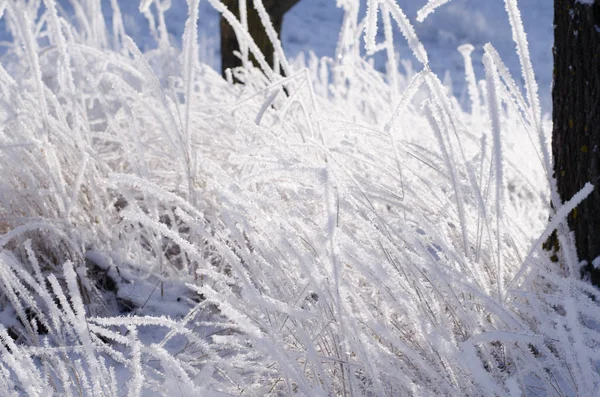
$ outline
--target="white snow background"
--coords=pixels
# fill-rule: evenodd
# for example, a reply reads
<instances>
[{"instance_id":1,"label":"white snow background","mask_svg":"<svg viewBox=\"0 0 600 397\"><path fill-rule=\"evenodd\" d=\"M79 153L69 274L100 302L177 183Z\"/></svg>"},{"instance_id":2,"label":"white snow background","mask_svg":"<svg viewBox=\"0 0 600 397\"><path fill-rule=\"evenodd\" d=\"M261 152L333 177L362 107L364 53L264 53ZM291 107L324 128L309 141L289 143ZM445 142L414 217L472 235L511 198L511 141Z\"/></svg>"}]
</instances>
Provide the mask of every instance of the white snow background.
<instances>
[{"instance_id":1,"label":"white snow background","mask_svg":"<svg viewBox=\"0 0 600 397\"><path fill-rule=\"evenodd\" d=\"M492 42L514 77L519 76L520 65L502 0L454 0L436 11L436 18L427 19L422 23L415 23L415 31L431 55L430 68L442 78L449 73L455 95L463 106L469 107L467 89L464 83L464 61L457 49L460 45L468 43L476 47L473 55L475 72L479 78L483 78L483 66L481 60L484 44ZM302 54L306 57L311 51L318 57L334 57L344 11L337 6L335 0L302 0L286 15L281 39L288 58L293 59ZM550 95L552 76L553 15L553 2L544 0L520 0L519 5L528 39L532 62L535 69L543 112L548 113L552 107ZM207 1L201 1L199 9L198 34L201 60L216 70L220 70L219 14ZM147 21L140 12L137 0L119 0L126 31L142 49L148 50L157 46L150 34ZM180 47L187 11L186 0L171 0L171 6L165 13L165 22L173 45ZM400 6L411 20L415 20L419 10L426 1L398 0ZM397 50L401 59L410 61L412 66L415 61L406 42L401 40L398 28L394 27ZM107 26L111 27L110 0L102 0L102 8L107 19ZM69 0L58 0L58 4L69 14L73 12ZM0 41L8 38L3 28L4 21L0 20ZM376 69L381 70L385 68L383 57L377 57ZM365 12L366 0L361 0L361 13Z\"/></svg>"},{"instance_id":2,"label":"white snow background","mask_svg":"<svg viewBox=\"0 0 600 397\"><path fill-rule=\"evenodd\" d=\"M600 385L600 317L595 288L580 279L573 238L566 226L566 217L593 188L590 184L565 204L557 198L549 153L552 10L550 2L505 0L398 1L392 0L302 0L286 17L277 67L246 65L232 72L240 83L221 78L218 62L218 16L222 11L239 30L243 59L262 57L245 35L243 21L234 20L218 0L68 0L0 0L2 43L0 79L0 396L268 396L594 396ZM562 251L553 257L541 245L556 230Z\"/></svg>"}]
</instances>

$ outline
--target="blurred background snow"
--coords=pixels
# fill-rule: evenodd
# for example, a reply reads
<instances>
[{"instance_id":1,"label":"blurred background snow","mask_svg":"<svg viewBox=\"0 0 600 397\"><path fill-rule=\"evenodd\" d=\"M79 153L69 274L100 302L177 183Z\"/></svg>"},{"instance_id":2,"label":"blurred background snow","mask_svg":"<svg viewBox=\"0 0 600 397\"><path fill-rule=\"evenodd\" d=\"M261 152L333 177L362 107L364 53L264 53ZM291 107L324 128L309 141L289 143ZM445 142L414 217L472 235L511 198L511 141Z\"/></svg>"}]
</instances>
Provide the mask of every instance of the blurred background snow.
<instances>
[{"instance_id":1,"label":"blurred background snow","mask_svg":"<svg viewBox=\"0 0 600 397\"><path fill-rule=\"evenodd\" d=\"M453 0L440 8L422 23L416 21L417 11L426 4L426 0L396 0L415 26L418 35L428 51L432 70L441 77L448 73L451 80L454 93L459 100L466 97L466 88L464 84L464 70L462 57L456 49L460 44L471 43L476 49L473 55L474 65L478 78L483 78L481 59L484 44L492 42L516 79L520 78L520 68L511 34L503 0ZM342 20L342 10L336 7L336 0L302 0L286 15L282 35L284 47L290 58L312 51L319 57L333 57ZM519 4L528 37L532 59L540 90L540 97L544 114L551 110L552 45L553 41L552 16L553 3L546 0L520 0ZM216 69L220 69L219 15L206 0L200 3L199 35L201 60ZM118 0L124 17L125 29L144 51L156 45L150 34L145 17L138 12L139 0ZM187 13L186 0L172 0L172 6L165 16L168 29L174 42L180 45ZM415 60L396 27L398 51L401 59ZM103 0L103 5L110 25L110 0ZM1 20L0 25L0 41L8 41ZM379 70L384 70L383 56L374 60ZM69 0L58 1L67 11L70 7ZM361 0L363 9L359 15L363 17L366 0Z\"/></svg>"},{"instance_id":2,"label":"blurred background snow","mask_svg":"<svg viewBox=\"0 0 600 397\"><path fill-rule=\"evenodd\" d=\"M463 59L456 47L470 42L476 49L472 56L478 79L484 78L482 62L483 45L490 42L494 45L517 81L520 76L520 67L504 6L504 0L453 0L440 8L422 23L416 21L417 11L426 4L426 0L397 0L399 4L414 25L420 39L429 53L430 66L435 73L442 77L448 71L453 83L454 94L459 98L466 96ZM301 0L286 16L282 34L285 49L292 58L301 52L313 51L318 56L333 56L343 12L337 8L334 0ZM546 0L519 0L519 4L528 37L533 64L540 89L540 97L544 112L549 112L551 108L550 94L552 70L552 57L553 31L552 27L553 3ZM409 59L417 66L416 60L394 24L396 40L401 59ZM376 64L382 71L385 63L380 60ZM359 15L364 16L364 8L366 1L362 0L363 9ZM378 42L383 40L382 31Z\"/></svg>"}]
</instances>

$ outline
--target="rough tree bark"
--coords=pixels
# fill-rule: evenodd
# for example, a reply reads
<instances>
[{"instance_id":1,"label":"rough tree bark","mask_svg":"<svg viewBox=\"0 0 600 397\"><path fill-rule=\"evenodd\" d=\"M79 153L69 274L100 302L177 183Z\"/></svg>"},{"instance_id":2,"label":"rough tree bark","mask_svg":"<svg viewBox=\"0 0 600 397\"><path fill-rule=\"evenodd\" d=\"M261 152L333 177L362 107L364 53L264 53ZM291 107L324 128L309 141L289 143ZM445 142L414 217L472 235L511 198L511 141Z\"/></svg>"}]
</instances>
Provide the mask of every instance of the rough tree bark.
<instances>
[{"instance_id":1,"label":"rough tree bark","mask_svg":"<svg viewBox=\"0 0 600 397\"><path fill-rule=\"evenodd\" d=\"M555 40L554 49L554 82L552 94L553 102L553 125L552 148L554 160L554 170L560 196L563 201L568 200L583 187L586 182L591 182L595 187L593 193L570 214L568 221L570 228L574 231L579 259L589 261L581 275L589 274L593 283L600 287L600 271L593 269L592 261L600 255L600 5L600 0L587 1L594 4L583 4L578 0L554 0L554 9Z\"/></svg>"},{"instance_id":2,"label":"rough tree bark","mask_svg":"<svg viewBox=\"0 0 600 397\"><path fill-rule=\"evenodd\" d=\"M254 7L252 0L247 0L247 9L248 29L251 36L265 57L267 62L272 66L274 61L274 48L265 31L258 14ZM241 66L242 62L238 57L234 55L234 51L240 51L239 45L234 30L222 16L220 20L221 42L221 62L223 76L226 69ZM280 37L284 14L292 8L299 0L263 0L263 4L270 18L276 32ZM240 15L239 6L239 0L224 0L223 2L234 15L239 19ZM255 60L250 56L251 61L256 64Z\"/></svg>"}]
</instances>

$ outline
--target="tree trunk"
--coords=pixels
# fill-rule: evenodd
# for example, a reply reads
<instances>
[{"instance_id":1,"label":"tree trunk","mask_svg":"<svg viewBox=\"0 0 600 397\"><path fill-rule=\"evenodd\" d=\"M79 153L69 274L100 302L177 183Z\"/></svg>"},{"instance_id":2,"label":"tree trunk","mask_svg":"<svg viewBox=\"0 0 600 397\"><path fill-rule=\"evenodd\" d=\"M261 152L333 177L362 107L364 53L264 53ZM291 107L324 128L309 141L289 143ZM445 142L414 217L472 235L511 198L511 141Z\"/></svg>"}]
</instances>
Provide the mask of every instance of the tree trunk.
<instances>
[{"instance_id":1,"label":"tree trunk","mask_svg":"<svg viewBox=\"0 0 600 397\"><path fill-rule=\"evenodd\" d=\"M553 111L553 125L552 148L554 160L554 170L560 196L563 201L568 200L583 187L586 182L594 184L596 190L569 215L568 222L571 229L575 233L577 252L580 260L585 260L589 263L582 272L582 276L589 274L593 283L600 286L600 271L593 269L592 261L600 255L600 27L600 0L594 0L593 5L582 4L575 0L555 0L554 5L555 12L554 19L555 31L554 58Z\"/></svg>"},{"instance_id":2,"label":"tree trunk","mask_svg":"<svg viewBox=\"0 0 600 397\"><path fill-rule=\"evenodd\" d=\"M265 57L268 64L274 67L274 47L267 35L256 10L253 6L252 0L247 0L247 11L248 29L251 36ZM240 58L234 55L234 51L240 51L240 47L233 29L222 16L220 20L221 40L221 62L223 76L226 69L242 66L242 62ZM271 22L279 37L281 32L284 14L296 4L300 0L262 0L263 4L271 20ZM239 0L224 0L223 2L236 17L240 20ZM250 59L256 66L259 66L251 54Z\"/></svg>"}]
</instances>

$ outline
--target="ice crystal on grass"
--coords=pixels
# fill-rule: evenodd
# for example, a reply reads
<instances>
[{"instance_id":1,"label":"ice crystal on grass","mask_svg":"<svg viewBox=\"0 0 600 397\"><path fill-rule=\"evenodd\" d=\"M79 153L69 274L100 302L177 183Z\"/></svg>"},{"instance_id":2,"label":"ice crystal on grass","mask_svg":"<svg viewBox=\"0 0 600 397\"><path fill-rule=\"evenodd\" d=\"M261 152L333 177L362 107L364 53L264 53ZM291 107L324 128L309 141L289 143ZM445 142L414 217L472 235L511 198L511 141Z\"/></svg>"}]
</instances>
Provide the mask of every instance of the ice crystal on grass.
<instances>
[{"instance_id":1,"label":"ice crystal on grass","mask_svg":"<svg viewBox=\"0 0 600 397\"><path fill-rule=\"evenodd\" d=\"M372 0L361 17L359 1L338 2L346 12L335 59L311 59L305 64L288 60L261 1L241 2L256 9L276 51L279 66L269 65L249 34L244 15L240 20L218 0L208 0L237 31L244 61L252 54L260 69L247 62L232 72L229 82L198 60L197 23L203 23L198 1L190 0L182 50L170 45L164 15L171 2L155 0L139 2L156 40L156 48L143 53L126 34L117 1L110 1L113 31L108 32L100 10L109 3L97 0L73 1L74 21L53 0L0 2L13 41L0 70L0 229L0 394L9 396L225 395L383 396L592 395L599 385L600 312L595 288L581 281L573 241L564 219L592 191L590 184L564 205L555 199L546 136L548 129L541 116L524 31L515 0L505 1L525 79L525 95L491 45L485 46L485 76L477 76L472 66L472 46L462 46L471 107L464 110L428 66L429 57L410 20L396 0ZM421 65L418 70L399 73L392 26L397 25ZM555 229L562 248L552 262L540 246ZM389 58L385 75L376 71L368 59L381 50ZM434 10L449 1L429 1L417 18L435 18ZM369 53L361 57L362 33ZM549 194L557 211L550 212Z\"/></svg>"}]
</instances>

